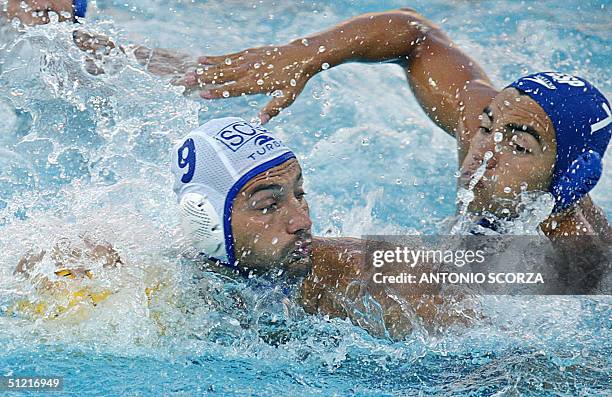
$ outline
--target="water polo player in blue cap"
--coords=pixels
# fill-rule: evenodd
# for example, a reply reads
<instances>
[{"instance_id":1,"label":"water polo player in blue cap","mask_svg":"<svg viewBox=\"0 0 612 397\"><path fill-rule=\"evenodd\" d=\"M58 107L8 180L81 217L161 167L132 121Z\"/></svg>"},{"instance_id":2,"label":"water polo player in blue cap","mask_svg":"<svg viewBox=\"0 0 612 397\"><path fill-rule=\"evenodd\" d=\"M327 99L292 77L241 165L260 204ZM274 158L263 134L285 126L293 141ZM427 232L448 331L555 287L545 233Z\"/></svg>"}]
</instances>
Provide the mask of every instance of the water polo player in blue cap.
<instances>
[{"instance_id":1,"label":"water polo player in blue cap","mask_svg":"<svg viewBox=\"0 0 612 397\"><path fill-rule=\"evenodd\" d=\"M610 227L601 209L593 205L588 195L601 176L602 161L612 132L610 104L598 90L582 78L555 72L539 73L521 78L501 91L495 88L484 71L451 41L440 28L410 8L386 12L366 14L341 23L327 31L296 40L286 45L269 46L216 57L201 57L199 62L207 66L201 74L188 73L180 83L195 89L215 80L217 87L204 89L200 94L206 99L283 90L284 95L274 97L260 113L261 122L266 122L292 103L311 77L322 70L347 62L392 62L404 67L409 84L421 106L433 121L456 139L460 166L459 186L473 191L467 211L474 215L493 214L499 217L513 218L521 191L548 191L556 200L551 216L540 226L548 236L586 234L610 237ZM274 68L261 73L254 64L273 64ZM230 66L224 62L228 57L231 61Z\"/></svg>"}]
</instances>

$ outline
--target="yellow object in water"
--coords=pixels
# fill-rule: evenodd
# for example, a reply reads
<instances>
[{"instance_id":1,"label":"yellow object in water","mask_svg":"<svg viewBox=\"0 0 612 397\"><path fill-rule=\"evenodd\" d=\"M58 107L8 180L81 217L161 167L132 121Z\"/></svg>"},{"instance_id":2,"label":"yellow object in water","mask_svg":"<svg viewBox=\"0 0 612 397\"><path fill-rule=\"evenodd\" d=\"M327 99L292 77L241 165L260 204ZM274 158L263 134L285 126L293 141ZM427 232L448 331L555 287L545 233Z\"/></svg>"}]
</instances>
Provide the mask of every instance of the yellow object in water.
<instances>
[{"instance_id":1,"label":"yellow object in water","mask_svg":"<svg viewBox=\"0 0 612 397\"><path fill-rule=\"evenodd\" d=\"M46 294L34 301L26 300L19 301L9 309L9 314L15 314L28 317L35 317L47 319L53 319L75 308L89 305L95 307L113 294L108 290L103 290L99 292L93 292L88 288L83 288L73 292L63 289L60 291L56 291L50 296Z\"/></svg>"},{"instance_id":2,"label":"yellow object in water","mask_svg":"<svg viewBox=\"0 0 612 397\"><path fill-rule=\"evenodd\" d=\"M72 280L76 280L79 277L74 272L69 269L62 269L55 272L57 276L64 278L64 280L44 283L44 287L39 289L40 295L34 300L30 300L24 299L17 302L8 310L8 315L16 315L21 317L40 318L47 320L52 320L57 318L66 313L71 312L71 318L73 318L72 314L76 314L76 319L84 319L88 317L88 313L86 309L95 307L109 298L114 293L106 288L99 291L93 291L88 287L84 287L76 290L71 290ZM163 287L162 283L157 282L154 286L144 288L148 306L151 306L154 293L159 291ZM154 321L159 322L159 313L150 313ZM89 270L83 273L88 279L93 279L93 275Z\"/></svg>"}]
</instances>

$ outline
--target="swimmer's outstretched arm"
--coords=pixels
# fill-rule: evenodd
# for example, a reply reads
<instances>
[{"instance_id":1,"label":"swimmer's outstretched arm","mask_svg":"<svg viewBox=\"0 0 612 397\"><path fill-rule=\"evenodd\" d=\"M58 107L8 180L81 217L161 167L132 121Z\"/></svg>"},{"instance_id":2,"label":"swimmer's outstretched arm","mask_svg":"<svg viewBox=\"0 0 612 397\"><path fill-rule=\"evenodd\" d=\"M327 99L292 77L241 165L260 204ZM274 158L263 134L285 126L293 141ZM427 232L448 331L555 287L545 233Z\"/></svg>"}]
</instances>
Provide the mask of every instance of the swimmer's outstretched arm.
<instances>
[{"instance_id":1,"label":"swimmer's outstretched arm","mask_svg":"<svg viewBox=\"0 0 612 397\"><path fill-rule=\"evenodd\" d=\"M284 95L276 97L260 112L261 121L266 122L292 103L311 77L322 70L347 62L391 62L404 66L411 86L420 104L434 121L447 132L455 136L466 119L477 120L483 109L497 92L483 70L451 41L441 29L412 9L401 9L388 12L365 14L346 21L326 31L302 38L285 45L254 48L232 54L210 57L202 57L198 60L205 66L196 72L189 73L180 83L192 88L198 88L205 84L218 84L215 88L203 90L200 94L205 98L222 98L225 91L231 96L246 94L270 93L280 89Z\"/></svg>"},{"instance_id":2,"label":"swimmer's outstretched arm","mask_svg":"<svg viewBox=\"0 0 612 397\"><path fill-rule=\"evenodd\" d=\"M121 52L133 54L136 60L149 72L155 75L162 76L169 76L182 74L191 69L197 64L196 60L190 56L173 50L163 49L152 49L144 46L138 45L123 46L115 44L110 38L99 35L95 35L83 30L77 30L74 34L74 40L76 45L82 50L98 60L110 54L113 49L118 48ZM105 71L99 68L92 62L88 70L91 74L101 74Z\"/></svg>"}]
</instances>

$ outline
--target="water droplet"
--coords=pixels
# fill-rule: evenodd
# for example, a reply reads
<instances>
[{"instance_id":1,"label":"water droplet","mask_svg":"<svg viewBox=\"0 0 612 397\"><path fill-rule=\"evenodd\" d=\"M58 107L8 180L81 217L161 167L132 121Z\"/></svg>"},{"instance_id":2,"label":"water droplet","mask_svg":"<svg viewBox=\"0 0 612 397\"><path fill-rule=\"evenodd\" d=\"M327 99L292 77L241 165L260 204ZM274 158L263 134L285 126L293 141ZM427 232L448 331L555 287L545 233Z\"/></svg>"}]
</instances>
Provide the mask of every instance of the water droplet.
<instances>
[{"instance_id":1,"label":"water droplet","mask_svg":"<svg viewBox=\"0 0 612 397\"><path fill-rule=\"evenodd\" d=\"M224 62L225 62L226 65L231 65L232 63L231 59L230 58L226 58Z\"/></svg>"},{"instance_id":2,"label":"water droplet","mask_svg":"<svg viewBox=\"0 0 612 397\"><path fill-rule=\"evenodd\" d=\"M290 81L290 85L294 87L298 84L297 83L295 79L291 79Z\"/></svg>"},{"instance_id":3,"label":"water droplet","mask_svg":"<svg viewBox=\"0 0 612 397\"><path fill-rule=\"evenodd\" d=\"M362 142L361 142L363 146L368 146L369 144L369 138L365 137L367 138L362 138Z\"/></svg>"},{"instance_id":4,"label":"water droplet","mask_svg":"<svg viewBox=\"0 0 612 397\"><path fill-rule=\"evenodd\" d=\"M224 98L228 98L230 95L231 94L227 91L223 91L222 95Z\"/></svg>"},{"instance_id":5,"label":"water droplet","mask_svg":"<svg viewBox=\"0 0 612 397\"><path fill-rule=\"evenodd\" d=\"M512 189L509 187L504 187L503 191L508 194L512 192Z\"/></svg>"},{"instance_id":6,"label":"water droplet","mask_svg":"<svg viewBox=\"0 0 612 397\"><path fill-rule=\"evenodd\" d=\"M486 161L490 160L493 156L493 153L490 151L488 151L484 153L484 160Z\"/></svg>"},{"instance_id":7,"label":"water droplet","mask_svg":"<svg viewBox=\"0 0 612 397\"><path fill-rule=\"evenodd\" d=\"M256 69L258 69L262 66L261 65L260 63L256 63L252 66Z\"/></svg>"},{"instance_id":8,"label":"water droplet","mask_svg":"<svg viewBox=\"0 0 612 397\"><path fill-rule=\"evenodd\" d=\"M401 185L402 184L402 180L401 178L397 178L395 182L397 185Z\"/></svg>"},{"instance_id":9,"label":"water droplet","mask_svg":"<svg viewBox=\"0 0 612 397\"><path fill-rule=\"evenodd\" d=\"M327 63L323 63L321 66L322 69L325 70L329 69L330 65Z\"/></svg>"},{"instance_id":10,"label":"water droplet","mask_svg":"<svg viewBox=\"0 0 612 397\"><path fill-rule=\"evenodd\" d=\"M277 90L273 91L271 95L274 97L283 97L284 95L284 94L282 90Z\"/></svg>"},{"instance_id":11,"label":"water droplet","mask_svg":"<svg viewBox=\"0 0 612 397\"><path fill-rule=\"evenodd\" d=\"M49 18L51 23L54 24L59 22L59 15L57 13L53 12L49 12Z\"/></svg>"},{"instance_id":12,"label":"water droplet","mask_svg":"<svg viewBox=\"0 0 612 397\"><path fill-rule=\"evenodd\" d=\"M257 81L257 85L261 85L260 86L264 84L264 80L260 79L258 80Z\"/></svg>"},{"instance_id":13,"label":"water droplet","mask_svg":"<svg viewBox=\"0 0 612 397\"><path fill-rule=\"evenodd\" d=\"M204 73L204 69L202 68L197 68L196 70L196 74L198 75L202 75Z\"/></svg>"},{"instance_id":14,"label":"water droplet","mask_svg":"<svg viewBox=\"0 0 612 397\"><path fill-rule=\"evenodd\" d=\"M503 138L503 133L499 132L496 132L494 135L494 142L498 143L502 142Z\"/></svg>"},{"instance_id":15,"label":"water droplet","mask_svg":"<svg viewBox=\"0 0 612 397\"><path fill-rule=\"evenodd\" d=\"M274 245L276 245L278 243L278 239L279 238L275 237L271 240L271 244Z\"/></svg>"},{"instance_id":16,"label":"water droplet","mask_svg":"<svg viewBox=\"0 0 612 397\"><path fill-rule=\"evenodd\" d=\"M304 46L308 46L309 44L308 40L305 38L301 40L301 42Z\"/></svg>"},{"instance_id":17,"label":"water droplet","mask_svg":"<svg viewBox=\"0 0 612 397\"><path fill-rule=\"evenodd\" d=\"M326 51L326 47L324 46L320 46L318 50L319 53L322 53Z\"/></svg>"}]
</instances>

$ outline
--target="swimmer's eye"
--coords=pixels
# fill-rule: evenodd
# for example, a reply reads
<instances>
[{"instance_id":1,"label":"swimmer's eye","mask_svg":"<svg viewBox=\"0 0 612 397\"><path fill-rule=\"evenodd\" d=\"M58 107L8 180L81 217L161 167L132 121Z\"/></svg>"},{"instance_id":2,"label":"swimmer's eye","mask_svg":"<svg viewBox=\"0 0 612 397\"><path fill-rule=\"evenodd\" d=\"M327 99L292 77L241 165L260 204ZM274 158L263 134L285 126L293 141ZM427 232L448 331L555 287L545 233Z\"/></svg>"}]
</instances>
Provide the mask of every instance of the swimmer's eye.
<instances>
[{"instance_id":1,"label":"swimmer's eye","mask_svg":"<svg viewBox=\"0 0 612 397\"><path fill-rule=\"evenodd\" d=\"M261 212L264 214L268 214L277 210L278 208L278 207L277 203L273 203L261 209Z\"/></svg>"},{"instance_id":2,"label":"swimmer's eye","mask_svg":"<svg viewBox=\"0 0 612 397\"><path fill-rule=\"evenodd\" d=\"M488 128L483 126L480 126L479 129L480 132L484 134L489 134L491 133L491 129Z\"/></svg>"},{"instance_id":3,"label":"swimmer's eye","mask_svg":"<svg viewBox=\"0 0 612 397\"><path fill-rule=\"evenodd\" d=\"M513 143L512 146L515 152L523 154L526 153L531 153L531 150L524 147L516 143Z\"/></svg>"},{"instance_id":4,"label":"swimmer's eye","mask_svg":"<svg viewBox=\"0 0 612 397\"><path fill-rule=\"evenodd\" d=\"M306 193L304 192L300 192L296 194L296 198L299 200L303 200L306 195Z\"/></svg>"}]
</instances>

